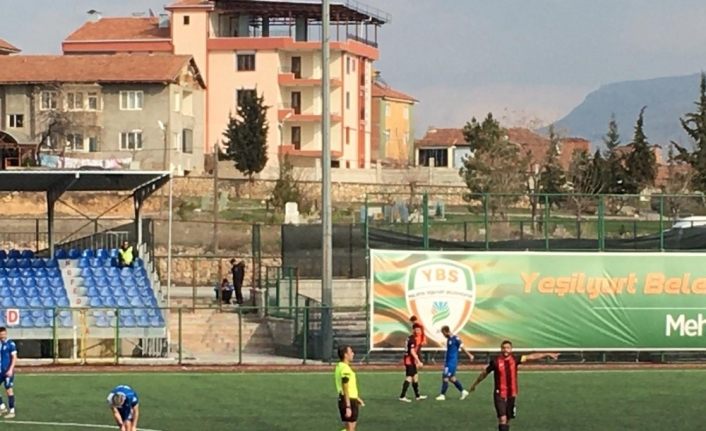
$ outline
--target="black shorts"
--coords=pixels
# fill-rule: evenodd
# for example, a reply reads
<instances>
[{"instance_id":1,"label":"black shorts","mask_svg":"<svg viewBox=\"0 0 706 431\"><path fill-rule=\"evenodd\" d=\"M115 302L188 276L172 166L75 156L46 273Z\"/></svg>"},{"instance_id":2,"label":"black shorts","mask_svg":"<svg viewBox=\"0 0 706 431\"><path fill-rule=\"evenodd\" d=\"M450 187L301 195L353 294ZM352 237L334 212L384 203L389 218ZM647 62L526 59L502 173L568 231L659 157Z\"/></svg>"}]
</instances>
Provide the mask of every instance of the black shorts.
<instances>
[{"instance_id":1,"label":"black shorts","mask_svg":"<svg viewBox=\"0 0 706 431\"><path fill-rule=\"evenodd\" d=\"M357 422L358 418L359 410L359 403L357 399L350 399L351 413L351 417L346 417L346 405L345 400L343 396L339 396L338 405L341 421L349 423Z\"/></svg>"},{"instance_id":2,"label":"black shorts","mask_svg":"<svg viewBox=\"0 0 706 431\"><path fill-rule=\"evenodd\" d=\"M514 419L516 416L516 397L502 398L496 393L494 396L494 403L498 419L499 417L505 416L509 419Z\"/></svg>"},{"instance_id":3,"label":"black shorts","mask_svg":"<svg viewBox=\"0 0 706 431\"><path fill-rule=\"evenodd\" d=\"M415 364L411 364L413 365L405 365L405 376L408 377L412 377L418 374L418 372L417 368Z\"/></svg>"}]
</instances>

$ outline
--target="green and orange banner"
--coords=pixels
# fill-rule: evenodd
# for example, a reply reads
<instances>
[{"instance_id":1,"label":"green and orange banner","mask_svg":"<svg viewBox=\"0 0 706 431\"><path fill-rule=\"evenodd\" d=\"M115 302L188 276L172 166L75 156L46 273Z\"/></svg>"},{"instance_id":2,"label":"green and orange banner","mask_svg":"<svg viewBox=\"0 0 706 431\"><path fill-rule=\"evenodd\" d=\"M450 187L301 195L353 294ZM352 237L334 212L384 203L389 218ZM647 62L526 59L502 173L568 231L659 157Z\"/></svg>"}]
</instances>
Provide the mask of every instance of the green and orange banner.
<instances>
[{"instance_id":1,"label":"green and orange banner","mask_svg":"<svg viewBox=\"0 0 706 431\"><path fill-rule=\"evenodd\" d=\"M410 330L409 316L416 315L425 326L430 349L442 349L445 343L439 329L446 325L461 338L470 351L497 351L501 340L510 339L517 349L563 351L643 351L706 350L706 254L685 253L564 253L505 252L438 252L371 250L371 350L402 349Z\"/></svg>"}]
</instances>

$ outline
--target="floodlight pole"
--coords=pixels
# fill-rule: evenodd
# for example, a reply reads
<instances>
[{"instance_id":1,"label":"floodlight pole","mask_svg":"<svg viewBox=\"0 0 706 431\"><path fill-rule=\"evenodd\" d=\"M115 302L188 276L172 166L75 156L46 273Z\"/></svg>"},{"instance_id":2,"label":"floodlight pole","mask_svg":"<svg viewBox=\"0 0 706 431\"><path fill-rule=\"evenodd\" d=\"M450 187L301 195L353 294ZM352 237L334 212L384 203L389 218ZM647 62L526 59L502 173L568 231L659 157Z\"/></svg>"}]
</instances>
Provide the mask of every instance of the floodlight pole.
<instances>
[{"instance_id":1,"label":"floodlight pole","mask_svg":"<svg viewBox=\"0 0 706 431\"><path fill-rule=\"evenodd\" d=\"M330 107L330 48L329 44L330 22L330 0L322 0L322 132L322 204L321 208L322 228L322 288L321 292L322 312L322 360L330 361L333 349L332 308L332 241L331 178Z\"/></svg>"}]
</instances>

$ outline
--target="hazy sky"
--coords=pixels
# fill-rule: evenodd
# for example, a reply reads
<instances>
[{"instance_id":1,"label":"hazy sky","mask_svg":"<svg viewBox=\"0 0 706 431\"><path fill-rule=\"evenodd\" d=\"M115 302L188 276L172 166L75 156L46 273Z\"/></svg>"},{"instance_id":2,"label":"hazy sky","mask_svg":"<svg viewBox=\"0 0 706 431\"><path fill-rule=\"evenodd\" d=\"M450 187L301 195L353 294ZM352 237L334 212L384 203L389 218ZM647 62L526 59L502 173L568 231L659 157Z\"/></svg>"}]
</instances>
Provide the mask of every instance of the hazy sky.
<instances>
[{"instance_id":1,"label":"hazy sky","mask_svg":"<svg viewBox=\"0 0 706 431\"><path fill-rule=\"evenodd\" d=\"M421 101L416 115L418 134L430 125L452 127L460 126L473 115L479 116L491 111L511 125L538 119L545 123L558 119L579 103L588 92L609 82L693 73L704 69L706 62L706 1L697 0L367 0L368 4L384 9L392 14L392 22L381 31L381 59L377 64L387 82L396 88L414 95ZM166 0L0 0L0 35L28 53L59 53L61 40L86 19L86 11L97 8L106 16L127 15L134 11L161 10Z\"/></svg>"}]
</instances>

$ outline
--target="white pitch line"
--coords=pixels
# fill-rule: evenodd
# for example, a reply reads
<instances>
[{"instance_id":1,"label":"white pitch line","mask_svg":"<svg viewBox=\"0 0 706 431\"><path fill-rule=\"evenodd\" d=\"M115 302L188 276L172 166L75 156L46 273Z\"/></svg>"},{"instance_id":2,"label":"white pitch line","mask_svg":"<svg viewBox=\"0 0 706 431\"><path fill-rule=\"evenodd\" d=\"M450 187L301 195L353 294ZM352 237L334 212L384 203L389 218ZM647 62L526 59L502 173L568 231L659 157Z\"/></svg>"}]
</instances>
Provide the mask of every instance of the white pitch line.
<instances>
[{"instance_id":1,"label":"white pitch line","mask_svg":"<svg viewBox=\"0 0 706 431\"><path fill-rule=\"evenodd\" d=\"M100 425L90 424L72 423L50 422L26 421L17 421L12 419L10 420L6 420L1 423L6 424L33 425L38 425L54 427L63 427L84 428L115 429L117 425ZM161 431L159 430L148 429L140 427L140 431Z\"/></svg>"}]
</instances>

